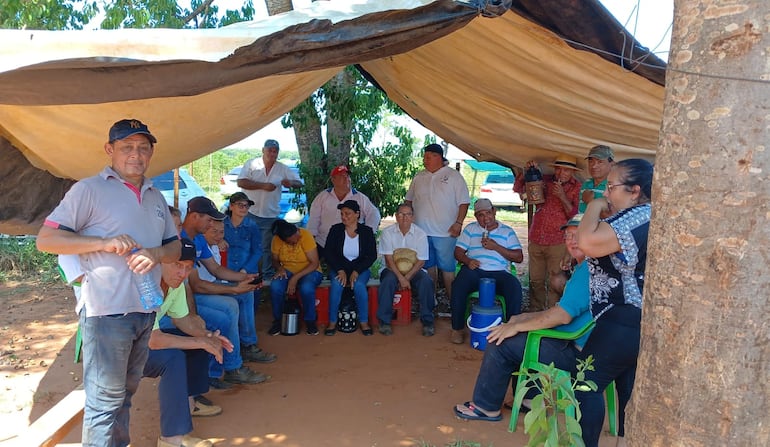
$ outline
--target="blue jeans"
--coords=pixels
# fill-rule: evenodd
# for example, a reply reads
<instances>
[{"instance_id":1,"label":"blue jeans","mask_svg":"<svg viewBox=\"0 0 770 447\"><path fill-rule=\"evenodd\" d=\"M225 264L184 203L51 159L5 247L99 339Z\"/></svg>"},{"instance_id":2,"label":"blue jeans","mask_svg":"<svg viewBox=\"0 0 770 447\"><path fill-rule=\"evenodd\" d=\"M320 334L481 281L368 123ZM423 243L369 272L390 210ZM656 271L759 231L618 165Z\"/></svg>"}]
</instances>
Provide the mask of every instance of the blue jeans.
<instances>
[{"instance_id":1,"label":"blue jeans","mask_svg":"<svg viewBox=\"0 0 770 447\"><path fill-rule=\"evenodd\" d=\"M182 350L178 349L167 349L155 350L151 349L143 373L145 377L161 377L158 387L158 393L160 408L160 417L161 435L165 437L184 435L192 431L193 427L188 400L188 396L195 396L208 392L208 381L207 368L209 357L207 352L201 349ZM164 331L175 335L188 336L177 329Z\"/></svg>"},{"instance_id":2,"label":"blue jeans","mask_svg":"<svg viewBox=\"0 0 770 447\"><path fill-rule=\"evenodd\" d=\"M624 437L625 408L630 398L635 376L640 339L640 330L641 310L630 305L620 305L612 308L599 318L579 357L584 359L593 354L595 371L586 371L584 379L595 381L598 390L591 392L576 391L575 395L580 403L582 416L580 423L586 447L597 447L605 417L605 404L603 393L608 384L615 379L618 392L618 435Z\"/></svg>"},{"instance_id":3,"label":"blue jeans","mask_svg":"<svg viewBox=\"0 0 770 447\"><path fill-rule=\"evenodd\" d=\"M274 272L272 265L271 243L273 235L272 232L272 225L278 218L271 218L259 217L250 213L248 215L257 225L261 232L262 238L262 256L260 260L260 270L263 274L265 278L271 277Z\"/></svg>"},{"instance_id":4,"label":"blue jeans","mask_svg":"<svg viewBox=\"0 0 770 447\"><path fill-rule=\"evenodd\" d=\"M219 330L221 334L230 340L234 347L232 352L223 351L223 363L219 364L210 354L209 369L209 378L220 378L223 373L223 369L228 371L240 368L243 363L240 351L239 320L239 304L232 296L195 294L197 312L205 322L208 330Z\"/></svg>"},{"instance_id":5,"label":"blue jeans","mask_svg":"<svg viewBox=\"0 0 770 447\"><path fill-rule=\"evenodd\" d=\"M124 447L130 443L129 422L131 400L137 389L148 354L148 342L155 318L155 313L132 313L104 316L86 317L87 310L83 309L80 313L80 327L82 332L83 374L83 381L86 397L83 421L82 445L90 447Z\"/></svg>"},{"instance_id":6,"label":"blue jeans","mask_svg":"<svg viewBox=\"0 0 770 447\"><path fill-rule=\"evenodd\" d=\"M315 306L316 296L315 292L322 279L322 274L318 271L314 271L299 279L297 286L297 291L300 297L304 315L304 320L315 322L317 318ZM283 310L283 305L289 279L293 276L292 272L287 271L287 278L281 279L272 279L270 286L272 307L272 312L274 321L281 321Z\"/></svg>"},{"instance_id":7,"label":"blue jeans","mask_svg":"<svg viewBox=\"0 0 770 447\"><path fill-rule=\"evenodd\" d=\"M368 323L368 296L367 283L370 277L370 271L366 270L359 275L353 286L353 291L357 307L357 311L359 323ZM336 323L338 316L338 312L344 287L337 281L336 276L331 279L329 295L329 320L330 324Z\"/></svg>"},{"instance_id":8,"label":"blue jeans","mask_svg":"<svg viewBox=\"0 0 770 447\"><path fill-rule=\"evenodd\" d=\"M512 373L518 371L523 360L524 350L528 333L524 332L504 340L500 346L493 343L487 344L473 393L473 401L479 408L489 411L496 411L501 409L507 389L512 379L515 386L516 380ZM546 338L542 338L540 346L539 359L541 363L547 364L554 363L557 368L571 372L575 370L577 350L571 341Z\"/></svg>"},{"instance_id":9,"label":"blue jeans","mask_svg":"<svg viewBox=\"0 0 770 447\"><path fill-rule=\"evenodd\" d=\"M256 309L255 300L255 292L248 292L243 294L231 295L237 301L239 309L238 328L241 346L257 345L258 339L255 324L255 313Z\"/></svg>"},{"instance_id":10,"label":"blue jeans","mask_svg":"<svg viewBox=\"0 0 770 447\"><path fill-rule=\"evenodd\" d=\"M434 323L434 309L436 305L434 293L434 286L433 282L427 273L423 270L419 270L412 278L410 282L412 293L412 298L415 299L415 292L419 303L420 319L423 325L431 327ZM396 291L399 287L398 279L392 271L386 268L382 272L380 276L380 285L378 291L378 303L377 318L383 324L391 324L393 312L393 297Z\"/></svg>"},{"instance_id":11,"label":"blue jeans","mask_svg":"<svg viewBox=\"0 0 770 447\"><path fill-rule=\"evenodd\" d=\"M468 295L479 289L479 279L484 278L491 278L495 279L496 294L502 295L506 304L505 322L513 315L521 313L522 289L519 280L508 271L489 271L478 269L471 269L463 265L452 284L451 304L452 322L452 329L457 330L463 329L465 325L465 313L467 306Z\"/></svg>"}]
</instances>

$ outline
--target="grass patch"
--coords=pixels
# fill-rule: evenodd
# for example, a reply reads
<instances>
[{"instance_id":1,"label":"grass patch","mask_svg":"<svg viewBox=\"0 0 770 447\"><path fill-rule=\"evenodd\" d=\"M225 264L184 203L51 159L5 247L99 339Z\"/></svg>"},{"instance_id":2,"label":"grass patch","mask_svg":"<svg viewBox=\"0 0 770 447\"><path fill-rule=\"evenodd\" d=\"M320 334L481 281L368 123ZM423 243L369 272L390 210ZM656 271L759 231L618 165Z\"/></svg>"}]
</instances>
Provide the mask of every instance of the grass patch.
<instances>
[{"instance_id":1,"label":"grass patch","mask_svg":"<svg viewBox=\"0 0 770 447\"><path fill-rule=\"evenodd\" d=\"M59 280L57 265L57 256L41 252L36 249L34 237L7 237L0 237L0 283L15 280L36 280L44 282L55 282Z\"/></svg>"}]
</instances>

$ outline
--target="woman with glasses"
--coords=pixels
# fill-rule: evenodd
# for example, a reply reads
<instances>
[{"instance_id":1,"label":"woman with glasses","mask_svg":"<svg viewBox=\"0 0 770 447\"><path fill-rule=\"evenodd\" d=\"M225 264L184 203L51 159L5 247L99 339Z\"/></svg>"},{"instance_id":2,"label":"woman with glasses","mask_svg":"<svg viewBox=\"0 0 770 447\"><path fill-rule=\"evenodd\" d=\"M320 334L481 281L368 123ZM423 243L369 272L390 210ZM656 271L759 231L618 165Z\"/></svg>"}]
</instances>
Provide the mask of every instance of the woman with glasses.
<instances>
[{"instance_id":1,"label":"woman with glasses","mask_svg":"<svg viewBox=\"0 0 770 447\"><path fill-rule=\"evenodd\" d=\"M578 229L578 246L586 254L590 274L591 312L597 324L578 358L593 357L594 370L586 372L585 379L596 382L596 391L577 391L576 396L580 402L582 435L586 447L596 447L602 430L605 412L602 394L609 382L616 381L619 400L618 436L624 435L624 411L633 387L639 348L642 300L647 252L647 243L651 208L652 164L642 159L629 159L618 162L609 173L604 197L595 199L589 203ZM607 219L599 217L608 213Z\"/></svg>"}]
</instances>

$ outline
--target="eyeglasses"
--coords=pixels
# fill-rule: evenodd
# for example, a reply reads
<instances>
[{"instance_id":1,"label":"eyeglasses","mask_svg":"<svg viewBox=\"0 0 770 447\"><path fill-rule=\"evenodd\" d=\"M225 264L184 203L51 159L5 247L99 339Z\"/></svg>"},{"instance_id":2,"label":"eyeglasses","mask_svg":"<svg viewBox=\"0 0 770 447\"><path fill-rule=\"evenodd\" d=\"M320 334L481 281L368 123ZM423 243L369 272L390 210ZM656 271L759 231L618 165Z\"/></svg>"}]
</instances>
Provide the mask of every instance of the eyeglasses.
<instances>
[{"instance_id":1,"label":"eyeglasses","mask_svg":"<svg viewBox=\"0 0 770 447\"><path fill-rule=\"evenodd\" d=\"M625 183L609 184L608 182L607 187L607 192L610 193L612 192L613 188L620 186L626 186L626 184Z\"/></svg>"},{"instance_id":2,"label":"eyeglasses","mask_svg":"<svg viewBox=\"0 0 770 447\"><path fill-rule=\"evenodd\" d=\"M232 204L239 208L248 208L249 206L249 204L245 202L239 202L234 204Z\"/></svg>"},{"instance_id":3,"label":"eyeglasses","mask_svg":"<svg viewBox=\"0 0 770 447\"><path fill-rule=\"evenodd\" d=\"M398 216L405 217L409 217L413 216L413 213L397 212L396 215Z\"/></svg>"}]
</instances>

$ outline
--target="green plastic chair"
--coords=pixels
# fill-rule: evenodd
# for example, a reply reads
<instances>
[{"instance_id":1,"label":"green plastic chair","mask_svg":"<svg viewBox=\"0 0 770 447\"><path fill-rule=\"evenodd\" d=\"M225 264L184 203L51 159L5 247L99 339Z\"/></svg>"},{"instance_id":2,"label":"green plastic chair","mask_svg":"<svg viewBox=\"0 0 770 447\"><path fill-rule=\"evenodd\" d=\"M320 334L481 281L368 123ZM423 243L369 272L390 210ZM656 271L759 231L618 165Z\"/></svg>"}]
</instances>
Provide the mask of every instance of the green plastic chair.
<instances>
[{"instance_id":1,"label":"green plastic chair","mask_svg":"<svg viewBox=\"0 0 770 447\"><path fill-rule=\"evenodd\" d=\"M539 361L540 343L543 337L566 340L574 340L581 337L595 325L595 321L591 321L583 327L573 332L564 332L551 329L543 329L528 332L523 358L517 380L508 432L515 432L523 397L517 398L519 388L524 384L528 370L542 371L547 366ZM609 421L609 431L612 436L617 436L617 400L614 380L605 388L605 396ZM573 418L576 410L573 407L566 409ZM570 375L567 371L558 370L563 374Z\"/></svg>"},{"instance_id":2,"label":"green plastic chair","mask_svg":"<svg viewBox=\"0 0 770 447\"><path fill-rule=\"evenodd\" d=\"M75 346L74 363L78 364L81 360L82 340L81 328L78 323L78 327L76 333ZM60 266L57 266L58 272L63 281L67 283L66 277L63 271ZM77 281L70 285L80 287L81 283Z\"/></svg>"}]
</instances>

